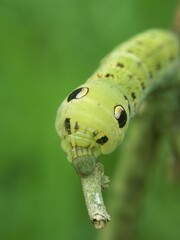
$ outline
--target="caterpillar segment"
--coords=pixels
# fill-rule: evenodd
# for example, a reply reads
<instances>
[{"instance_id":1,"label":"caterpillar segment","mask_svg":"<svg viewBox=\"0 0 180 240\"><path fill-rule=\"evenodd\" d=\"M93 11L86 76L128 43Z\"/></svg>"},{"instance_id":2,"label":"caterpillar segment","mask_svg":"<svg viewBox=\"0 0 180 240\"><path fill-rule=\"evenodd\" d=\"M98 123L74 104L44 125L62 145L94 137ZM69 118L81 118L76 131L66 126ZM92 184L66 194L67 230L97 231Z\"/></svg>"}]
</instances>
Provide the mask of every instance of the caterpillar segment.
<instances>
[{"instance_id":1,"label":"caterpillar segment","mask_svg":"<svg viewBox=\"0 0 180 240\"><path fill-rule=\"evenodd\" d=\"M170 32L161 30L150 30L138 35L114 49L108 56L104 58L96 72L82 85L76 89L63 101L58 110L56 120L56 130L61 139L61 144L63 149L67 154L68 160L73 164L79 175L84 176L91 174L95 167L99 154L108 154L114 151L123 140L131 118L135 115L142 101L151 90L166 81L170 81L171 77L177 73L180 65L180 49L178 37L174 34Z\"/></svg>"}]
</instances>

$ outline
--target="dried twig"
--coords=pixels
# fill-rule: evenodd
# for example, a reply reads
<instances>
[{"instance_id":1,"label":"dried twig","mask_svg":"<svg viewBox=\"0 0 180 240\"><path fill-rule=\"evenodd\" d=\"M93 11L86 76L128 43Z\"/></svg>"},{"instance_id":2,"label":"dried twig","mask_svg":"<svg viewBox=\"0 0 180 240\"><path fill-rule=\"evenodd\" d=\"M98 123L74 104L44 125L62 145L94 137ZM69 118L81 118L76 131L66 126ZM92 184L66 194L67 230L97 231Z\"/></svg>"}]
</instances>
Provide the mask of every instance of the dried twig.
<instances>
[{"instance_id":1,"label":"dried twig","mask_svg":"<svg viewBox=\"0 0 180 240\"><path fill-rule=\"evenodd\" d=\"M90 219L93 223L96 229L100 229L104 228L109 221L110 217L107 212L103 201L102 194L102 189L108 187L109 179L108 177L104 176L104 172L103 165L99 163L97 163L95 169L91 175L85 177L81 177L81 180L85 199Z\"/></svg>"}]
</instances>

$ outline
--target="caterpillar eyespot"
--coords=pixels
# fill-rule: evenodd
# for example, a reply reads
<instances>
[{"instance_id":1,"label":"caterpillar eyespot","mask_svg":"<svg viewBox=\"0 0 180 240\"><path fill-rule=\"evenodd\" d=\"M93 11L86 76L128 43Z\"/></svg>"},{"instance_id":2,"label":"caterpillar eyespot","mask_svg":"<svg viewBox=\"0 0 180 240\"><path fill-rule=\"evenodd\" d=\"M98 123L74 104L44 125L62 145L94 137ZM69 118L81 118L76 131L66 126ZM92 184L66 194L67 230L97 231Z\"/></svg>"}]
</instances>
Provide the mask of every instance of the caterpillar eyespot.
<instances>
[{"instance_id":1,"label":"caterpillar eyespot","mask_svg":"<svg viewBox=\"0 0 180 240\"><path fill-rule=\"evenodd\" d=\"M84 176L90 174L95 166L95 161L100 154L108 154L114 151L118 145L122 142L129 124L129 120L135 115L143 99L160 83L166 80L170 80L178 71L180 64L180 45L178 37L172 32L160 30L150 30L136 36L114 49L102 62L100 66L94 74L87 80L85 84L74 90L63 102L59 108L56 119L56 129L62 141L62 148L67 154L68 159L75 167L78 173ZM79 99L82 101L77 101Z\"/></svg>"},{"instance_id":2,"label":"caterpillar eyespot","mask_svg":"<svg viewBox=\"0 0 180 240\"><path fill-rule=\"evenodd\" d=\"M83 97L88 93L89 89L85 87L81 88L79 88L75 90L68 96L67 101L69 102L74 99L79 99Z\"/></svg>"},{"instance_id":3,"label":"caterpillar eyespot","mask_svg":"<svg viewBox=\"0 0 180 240\"><path fill-rule=\"evenodd\" d=\"M120 105L116 105L114 108L114 115L116 120L118 121L119 127L120 128L124 127L126 123L127 119L127 115L125 109Z\"/></svg>"}]
</instances>

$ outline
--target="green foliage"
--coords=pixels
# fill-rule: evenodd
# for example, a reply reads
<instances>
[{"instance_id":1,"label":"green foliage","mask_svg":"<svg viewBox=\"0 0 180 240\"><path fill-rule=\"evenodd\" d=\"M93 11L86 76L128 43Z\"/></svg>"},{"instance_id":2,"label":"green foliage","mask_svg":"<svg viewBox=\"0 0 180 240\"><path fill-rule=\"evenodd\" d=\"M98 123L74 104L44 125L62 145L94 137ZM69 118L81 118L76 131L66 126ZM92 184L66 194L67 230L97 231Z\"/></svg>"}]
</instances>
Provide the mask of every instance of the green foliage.
<instances>
[{"instance_id":1,"label":"green foliage","mask_svg":"<svg viewBox=\"0 0 180 240\"><path fill-rule=\"evenodd\" d=\"M109 1L95 0L89 1L77 0L61 1L39 0L28 1L16 0L0 0L0 27L1 31L0 44L0 94L1 110L0 191L0 238L4 240L67 239L84 239L88 240L95 239L95 231L89 222L78 177L67 161L65 155L59 147L59 139L56 134L54 127L56 111L60 103L71 90L85 81L96 68L100 59L116 45L138 32L153 27L162 27L167 28L170 24L177 1L151 0L115 0ZM149 190L147 201L140 226L140 240L154 239L173 240L179 239L180 234L178 225L172 222L177 222L179 215L179 207L180 193L176 187L170 187L165 179L163 167L160 165L152 178L152 185ZM108 175L112 176L115 163L112 155L104 158Z\"/></svg>"}]
</instances>

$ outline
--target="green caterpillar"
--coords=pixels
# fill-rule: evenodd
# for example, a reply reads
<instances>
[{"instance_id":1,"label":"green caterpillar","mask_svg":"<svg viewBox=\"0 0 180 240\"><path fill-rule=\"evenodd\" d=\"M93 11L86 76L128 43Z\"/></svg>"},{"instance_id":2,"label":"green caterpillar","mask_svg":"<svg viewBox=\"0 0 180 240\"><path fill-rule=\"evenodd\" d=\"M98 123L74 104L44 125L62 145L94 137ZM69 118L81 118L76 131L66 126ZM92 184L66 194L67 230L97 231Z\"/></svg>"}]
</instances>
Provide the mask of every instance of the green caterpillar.
<instances>
[{"instance_id":1,"label":"green caterpillar","mask_svg":"<svg viewBox=\"0 0 180 240\"><path fill-rule=\"evenodd\" d=\"M128 41L120 45L114 50L103 60L98 69L85 83L73 91L63 102L58 109L56 121L56 130L62 141L61 144L63 149L67 154L68 160L73 164L79 175L84 176L91 174L95 167L97 161L97 157L101 154L108 154L114 151L118 145L122 142L126 131L128 127L130 118L136 114L139 106L148 93L159 84L164 83L165 79L169 80L177 71L180 64L180 45L178 37L172 32L160 30L150 30L136 36Z\"/></svg>"}]
</instances>

